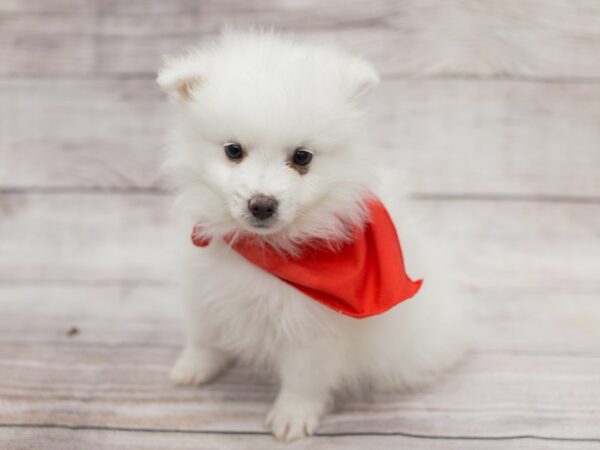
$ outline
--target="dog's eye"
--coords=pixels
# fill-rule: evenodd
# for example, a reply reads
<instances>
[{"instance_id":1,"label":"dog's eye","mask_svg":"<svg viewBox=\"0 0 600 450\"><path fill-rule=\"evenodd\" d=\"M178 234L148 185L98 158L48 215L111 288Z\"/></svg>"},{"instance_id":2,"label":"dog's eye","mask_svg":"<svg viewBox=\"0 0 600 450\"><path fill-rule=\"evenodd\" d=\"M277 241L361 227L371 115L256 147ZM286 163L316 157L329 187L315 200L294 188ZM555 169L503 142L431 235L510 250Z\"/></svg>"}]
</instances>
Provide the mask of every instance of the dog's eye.
<instances>
[{"instance_id":1,"label":"dog's eye","mask_svg":"<svg viewBox=\"0 0 600 450\"><path fill-rule=\"evenodd\" d=\"M310 151L302 147L298 147L294 152L292 159L294 165L302 167L307 165L311 162L313 155Z\"/></svg>"},{"instance_id":2,"label":"dog's eye","mask_svg":"<svg viewBox=\"0 0 600 450\"><path fill-rule=\"evenodd\" d=\"M228 158L232 160L238 160L242 159L243 155L243 150L240 144L234 143L227 143L225 144L224 145L224 150Z\"/></svg>"}]
</instances>

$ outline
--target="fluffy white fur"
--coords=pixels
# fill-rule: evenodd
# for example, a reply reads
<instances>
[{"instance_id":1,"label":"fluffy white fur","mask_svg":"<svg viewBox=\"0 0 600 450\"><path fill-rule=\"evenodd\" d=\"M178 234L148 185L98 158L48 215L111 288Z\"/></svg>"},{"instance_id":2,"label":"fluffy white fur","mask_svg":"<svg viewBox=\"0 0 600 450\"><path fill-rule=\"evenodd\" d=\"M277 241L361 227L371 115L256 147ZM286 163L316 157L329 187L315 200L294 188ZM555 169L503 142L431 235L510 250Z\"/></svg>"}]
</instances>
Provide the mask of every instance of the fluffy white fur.
<instances>
[{"instance_id":1,"label":"fluffy white fur","mask_svg":"<svg viewBox=\"0 0 600 450\"><path fill-rule=\"evenodd\" d=\"M437 258L423 256L424 241L407 225L413 214L400 193L395 172L384 173L376 167L387 164L363 133L360 97L379 82L372 64L333 47L302 44L272 32L228 32L210 45L167 61L157 80L176 105L177 112L170 141L170 154L166 165L180 192L175 210L181 218L182 292L186 307L187 343L170 375L174 383L198 385L212 380L235 358L270 371L280 379L280 391L265 423L277 438L289 440L313 434L337 391L362 388L397 389L421 385L455 362L464 350L463 325L457 296L441 270L433 268ZM378 194L396 222L404 249L409 276L426 279L419 295L378 316L359 320L340 315L244 260L221 239L224 235L253 233L285 252L295 253L300 242L317 236L336 241L346 239L346 223L361 223L366 219L361 202L369 191ZM252 195L261 193L274 196L280 202L275 222L269 228L256 228L248 220L247 201ZM307 174L302 175L285 163L297 146L305 146L315 154ZM200 224L205 234L213 238L211 245L200 250L189 243L191 224ZM246 148L246 157L237 164L224 155L223 144L236 141Z\"/></svg>"}]
</instances>

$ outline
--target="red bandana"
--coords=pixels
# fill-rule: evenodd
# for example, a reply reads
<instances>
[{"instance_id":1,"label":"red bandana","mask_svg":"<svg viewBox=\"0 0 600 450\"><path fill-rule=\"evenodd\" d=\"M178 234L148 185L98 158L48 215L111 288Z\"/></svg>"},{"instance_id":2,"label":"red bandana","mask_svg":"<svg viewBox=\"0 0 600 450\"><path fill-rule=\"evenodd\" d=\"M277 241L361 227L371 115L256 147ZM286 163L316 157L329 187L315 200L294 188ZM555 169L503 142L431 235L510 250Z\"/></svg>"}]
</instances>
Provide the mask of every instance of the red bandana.
<instances>
[{"instance_id":1,"label":"red bandana","mask_svg":"<svg viewBox=\"0 0 600 450\"><path fill-rule=\"evenodd\" d=\"M382 313L401 302L414 296L420 288L422 280L412 281L406 274L399 240L394 225L381 201L374 199L368 202L370 221L364 228L356 229L354 240L334 249L326 245L305 245L299 257L283 255L267 245L257 244L254 238L250 236L236 241L230 246L248 261L279 278L315 300L336 311L357 318L362 318ZM211 240L201 236L198 228L194 228L191 239L196 246L205 247Z\"/></svg>"}]
</instances>

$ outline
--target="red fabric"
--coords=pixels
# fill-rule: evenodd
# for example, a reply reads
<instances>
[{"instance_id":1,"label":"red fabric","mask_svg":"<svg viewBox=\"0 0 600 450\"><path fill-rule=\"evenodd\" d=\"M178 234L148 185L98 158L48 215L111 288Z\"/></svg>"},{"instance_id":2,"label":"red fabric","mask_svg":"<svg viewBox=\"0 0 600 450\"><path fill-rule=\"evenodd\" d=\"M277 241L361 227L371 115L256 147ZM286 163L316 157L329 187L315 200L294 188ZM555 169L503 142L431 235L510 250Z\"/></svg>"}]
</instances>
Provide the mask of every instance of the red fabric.
<instances>
[{"instance_id":1,"label":"red fabric","mask_svg":"<svg viewBox=\"0 0 600 450\"><path fill-rule=\"evenodd\" d=\"M335 311L357 318L362 318L382 313L399 303L414 296L420 288L422 280L412 281L406 274L399 240L394 225L381 201L374 199L368 202L370 220L364 228L356 229L354 239L337 249L313 243L302 248L300 257L283 255L267 245L258 245L252 236L237 241L230 246L247 260L291 285L305 294ZM206 247L211 240L202 237L199 229L195 228L192 234L193 243L200 247Z\"/></svg>"}]
</instances>

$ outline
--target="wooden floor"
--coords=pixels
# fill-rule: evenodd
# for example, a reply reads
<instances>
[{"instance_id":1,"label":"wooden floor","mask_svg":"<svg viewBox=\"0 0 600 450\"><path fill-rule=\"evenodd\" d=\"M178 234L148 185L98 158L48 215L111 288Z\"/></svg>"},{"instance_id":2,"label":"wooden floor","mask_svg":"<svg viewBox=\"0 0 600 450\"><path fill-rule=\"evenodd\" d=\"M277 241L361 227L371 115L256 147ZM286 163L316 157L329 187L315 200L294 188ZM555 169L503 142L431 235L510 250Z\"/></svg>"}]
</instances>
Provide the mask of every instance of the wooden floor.
<instances>
[{"instance_id":1,"label":"wooden floor","mask_svg":"<svg viewBox=\"0 0 600 450\"><path fill-rule=\"evenodd\" d=\"M310 1L8 0L0 3L0 449L8 449L323 449L600 449L600 3L594 0L385 1L323 2ZM183 340L168 250L168 213L171 200L158 175L167 106L153 80L161 56L215 33L221 23L278 25L308 40L339 42L373 59L383 74L383 84L369 99L375 138L392 162L412 173L414 190L427 220L425 227L435 245L450 241L460 244L465 292L475 297L475 317L484 332L461 367L424 391L342 403L337 413L326 418L316 437L287 446L273 441L261 424L276 387L240 366L203 389L174 389L165 377Z\"/></svg>"}]
</instances>

